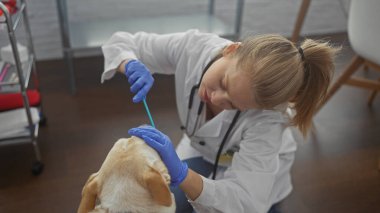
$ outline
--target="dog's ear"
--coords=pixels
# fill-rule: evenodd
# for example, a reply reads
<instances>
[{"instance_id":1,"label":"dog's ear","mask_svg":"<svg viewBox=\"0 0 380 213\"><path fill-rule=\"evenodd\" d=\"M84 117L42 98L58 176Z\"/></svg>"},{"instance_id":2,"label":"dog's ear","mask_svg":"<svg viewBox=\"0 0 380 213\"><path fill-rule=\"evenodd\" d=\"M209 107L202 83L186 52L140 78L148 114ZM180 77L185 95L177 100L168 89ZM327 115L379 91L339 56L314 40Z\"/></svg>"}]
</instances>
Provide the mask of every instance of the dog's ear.
<instances>
[{"instance_id":1,"label":"dog's ear","mask_svg":"<svg viewBox=\"0 0 380 213\"><path fill-rule=\"evenodd\" d=\"M151 167L149 167L149 169L144 172L144 180L146 184L147 188L152 196L154 201L158 204L161 205L166 206L168 207L172 205L172 200L171 193L168 186L165 181L161 175L158 171Z\"/></svg>"},{"instance_id":2,"label":"dog's ear","mask_svg":"<svg viewBox=\"0 0 380 213\"><path fill-rule=\"evenodd\" d=\"M97 181L97 177L98 173L95 173L91 175L87 181L82 191L82 198L77 212L80 213L87 213L95 208L96 198L97 200L98 189L99 185Z\"/></svg>"}]
</instances>

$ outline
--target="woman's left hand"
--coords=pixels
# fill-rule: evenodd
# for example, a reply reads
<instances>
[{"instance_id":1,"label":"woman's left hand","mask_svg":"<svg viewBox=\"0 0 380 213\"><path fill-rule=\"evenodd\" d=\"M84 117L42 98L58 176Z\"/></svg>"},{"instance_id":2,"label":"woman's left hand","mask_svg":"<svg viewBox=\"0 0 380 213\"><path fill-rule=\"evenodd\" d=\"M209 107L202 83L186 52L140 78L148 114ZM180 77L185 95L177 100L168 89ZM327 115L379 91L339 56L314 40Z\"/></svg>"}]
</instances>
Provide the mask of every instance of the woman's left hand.
<instances>
[{"instance_id":1,"label":"woman's left hand","mask_svg":"<svg viewBox=\"0 0 380 213\"><path fill-rule=\"evenodd\" d=\"M178 186L186 178L188 171L188 167L186 163L181 161L178 156L171 141L168 136L167 136L158 130L150 126L142 126L137 128L133 128L128 131L129 134L135 136L142 138L147 144L158 152L162 160L168 169L169 173L171 177L171 186Z\"/></svg>"}]
</instances>

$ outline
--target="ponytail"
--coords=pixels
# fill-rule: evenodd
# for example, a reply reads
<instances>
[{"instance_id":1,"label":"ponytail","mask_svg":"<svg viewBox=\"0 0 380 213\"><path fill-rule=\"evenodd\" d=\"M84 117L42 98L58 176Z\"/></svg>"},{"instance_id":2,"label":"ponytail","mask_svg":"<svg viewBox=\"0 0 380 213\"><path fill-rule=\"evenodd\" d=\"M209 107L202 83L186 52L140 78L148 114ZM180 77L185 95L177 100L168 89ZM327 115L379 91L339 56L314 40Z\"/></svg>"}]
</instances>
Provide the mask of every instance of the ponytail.
<instances>
[{"instance_id":1,"label":"ponytail","mask_svg":"<svg viewBox=\"0 0 380 213\"><path fill-rule=\"evenodd\" d=\"M305 137L311 125L313 116L326 97L327 91L333 75L334 69L334 56L340 48L331 47L330 43L306 39L298 49L292 42L280 35L271 34L245 38L240 47L236 52L239 66L250 74L252 82L252 89L257 106L264 109L273 109L277 106L284 103L290 103L297 113L292 119L292 125L296 125Z\"/></svg>"},{"instance_id":2,"label":"ponytail","mask_svg":"<svg viewBox=\"0 0 380 213\"><path fill-rule=\"evenodd\" d=\"M296 112L296 114L293 119L293 124L297 126L305 137L310 126L311 128L312 119L317 110L324 101L326 97L329 86L333 76L334 68L334 56L339 49L332 47L329 43L316 41L307 38L300 46L300 52L303 51L303 59L300 60L303 65L303 69L304 75L302 84L295 96L293 100L293 106Z\"/></svg>"}]
</instances>

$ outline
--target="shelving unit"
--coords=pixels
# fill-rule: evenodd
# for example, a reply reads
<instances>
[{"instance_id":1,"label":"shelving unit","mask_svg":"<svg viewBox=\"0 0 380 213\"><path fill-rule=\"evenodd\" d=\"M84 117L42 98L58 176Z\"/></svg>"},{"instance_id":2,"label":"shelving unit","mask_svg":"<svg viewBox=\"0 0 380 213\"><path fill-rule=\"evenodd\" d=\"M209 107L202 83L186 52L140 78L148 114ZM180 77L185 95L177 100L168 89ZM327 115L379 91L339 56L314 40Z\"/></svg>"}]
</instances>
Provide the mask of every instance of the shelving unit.
<instances>
[{"instance_id":1,"label":"shelving unit","mask_svg":"<svg viewBox=\"0 0 380 213\"><path fill-rule=\"evenodd\" d=\"M32 74L35 78L34 87L38 88L37 76L35 62L35 54L33 46L30 27L27 12L27 6L25 0L21 0L18 5L18 8L16 14L11 15L5 5L0 1L0 8L6 21L0 22L0 24L5 24L13 54L15 62L15 67L14 72L16 72L18 79L10 82L0 82L0 93L12 93L16 92L21 93L24 107L19 109L11 110L0 113L1 130L0 135L0 145L7 145L25 143L32 143L36 157L36 161L33 165L32 172L35 175L39 175L43 170L44 165L41 161L41 157L39 148L37 142L39 126L43 118L41 108L31 107L27 95L27 90ZM21 18L25 29L27 42L27 47L29 55L28 60L21 64L15 32L21 21Z\"/></svg>"},{"instance_id":2,"label":"shelving unit","mask_svg":"<svg viewBox=\"0 0 380 213\"><path fill-rule=\"evenodd\" d=\"M198 29L203 32L214 33L227 38L233 39L238 39L240 34L244 0L236 0L235 26L231 26L227 25L217 18L214 13L215 0L209 0L208 9L207 14L178 15L174 16L165 16L150 18L140 18L128 19L124 18L104 20L95 20L84 22L70 22L68 18L67 4L65 0L56 0L57 4L60 24L64 58L68 67L69 77L69 85L71 94L75 94L76 90L75 76L73 64L74 53L86 51L99 48L115 31L126 31L132 33L143 31L157 33L169 33L185 31L189 29Z\"/></svg>"}]
</instances>

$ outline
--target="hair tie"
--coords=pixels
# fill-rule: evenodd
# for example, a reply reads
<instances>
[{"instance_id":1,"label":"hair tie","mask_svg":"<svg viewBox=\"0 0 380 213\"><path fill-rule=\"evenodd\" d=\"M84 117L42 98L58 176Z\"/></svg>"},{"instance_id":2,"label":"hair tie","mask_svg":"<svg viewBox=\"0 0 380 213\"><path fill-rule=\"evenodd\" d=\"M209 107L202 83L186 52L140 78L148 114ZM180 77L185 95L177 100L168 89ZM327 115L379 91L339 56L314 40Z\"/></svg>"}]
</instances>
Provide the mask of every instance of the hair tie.
<instances>
[{"instance_id":1,"label":"hair tie","mask_svg":"<svg viewBox=\"0 0 380 213\"><path fill-rule=\"evenodd\" d=\"M301 60L304 61L305 61L305 58L303 50L301 47L298 47L298 50L301 56Z\"/></svg>"}]
</instances>

